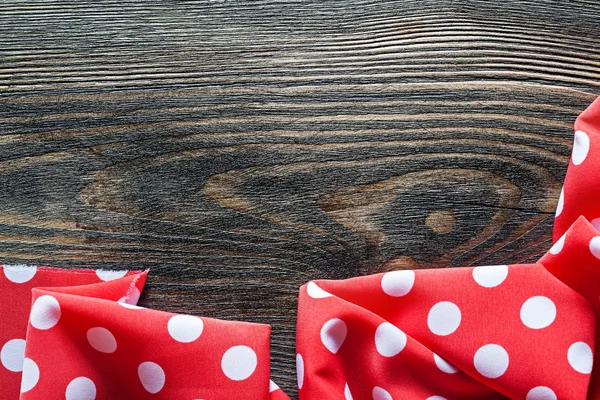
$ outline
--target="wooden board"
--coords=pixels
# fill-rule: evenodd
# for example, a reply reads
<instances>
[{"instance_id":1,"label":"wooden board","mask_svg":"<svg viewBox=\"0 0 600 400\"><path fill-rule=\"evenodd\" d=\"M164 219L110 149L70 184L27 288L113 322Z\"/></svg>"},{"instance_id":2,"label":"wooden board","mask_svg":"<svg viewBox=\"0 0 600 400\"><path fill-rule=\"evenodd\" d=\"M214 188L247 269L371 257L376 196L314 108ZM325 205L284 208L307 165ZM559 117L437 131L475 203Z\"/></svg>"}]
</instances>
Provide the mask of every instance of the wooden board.
<instances>
[{"instance_id":1,"label":"wooden board","mask_svg":"<svg viewBox=\"0 0 600 400\"><path fill-rule=\"evenodd\" d=\"M7 263L151 269L150 280L141 304L158 309L221 318L273 324L273 379L295 396L294 349L296 296L300 285L314 278L342 278L400 268L448 267L534 261L549 248L553 216L570 151L574 118L600 93L600 3L588 1L388 1L352 0L278 1L274 0L134 1L7 1L0 2L0 259Z\"/></svg>"}]
</instances>

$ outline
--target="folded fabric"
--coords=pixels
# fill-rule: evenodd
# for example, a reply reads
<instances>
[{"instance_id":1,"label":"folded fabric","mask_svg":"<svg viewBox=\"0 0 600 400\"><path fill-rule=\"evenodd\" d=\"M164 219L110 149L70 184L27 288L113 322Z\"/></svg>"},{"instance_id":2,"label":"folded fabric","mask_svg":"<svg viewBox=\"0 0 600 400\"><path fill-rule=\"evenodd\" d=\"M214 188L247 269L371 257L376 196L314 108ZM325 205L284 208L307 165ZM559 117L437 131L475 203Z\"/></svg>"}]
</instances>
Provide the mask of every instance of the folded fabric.
<instances>
[{"instance_id":1,"label":"folded fabric","mask_svg":"<svg viewBox=\"0 0 600 400\"><path fill-rule=\"evenodd\" d=\"M147 273L104 272L72 271L44 268L4 266L3 271L8 280L0 282L2 311L11 309L11 316L2 312L2 382L0 398L31 400L64 399L68 400L121 399L238 399L241 393L247 399L283 400L288 398L270 379L270 327L266 325L226 321L156 311L135 306ZM98 276L107 282L75 286L48 287L52 284L64 285L99 281ZM13 306L18 295L20 312ZM35 287L36 283L47 287ZM24 288L29 290L27 297Z\"/></svg>"},{"instance_id":2,"label":"folded fabric","mask_svg":"<svg viewBox=\"0 0 600 400\"><path fill-rule=\"evenodd\" d=\"M143 287L146 277L146 272L109 271L97 270L61 270L45 267L30 267L19 265L6 265L0 268L0 400L14 400L19 398L27 326L32 302L32 288L39 287L82 285L110 281L117 278L126 277L123 282L128 284L117 287L109 284L106 289L105 296L111 299L125 301L135 304Z\"/></svg>"},{"instance_id":3,"label":"folded fabric","mask_svg":"<svg viewBox=\"0 0 600 400\"><path fill-rule=\"evenodd\" d=\"M574 149L557 211L554 246L536 264L506 265L431 270L397 271L339 281L312 281L300 289L297 332L297 367L299 399L366 399L383 400L504 399L548 400L565 399L600 399L599 377L593 368L600 300L600 234L597 229L600 215L600 100L596 100L577 120Z\"/></svg>"},{"instance_id":4,"label":"folded fabric","mask_svg":"<svg viewBox=\"0 0 600 400\"><path fill-rule=\"evenodd\" d=\"M598 98L578 117L574 125L575 133L571 160L564 181L563 189L558 202L554 224L553 238L556 242L580 216L584 216L590 223L600 230L600 111L600 98Z\"/></svg>"}]
</instances>

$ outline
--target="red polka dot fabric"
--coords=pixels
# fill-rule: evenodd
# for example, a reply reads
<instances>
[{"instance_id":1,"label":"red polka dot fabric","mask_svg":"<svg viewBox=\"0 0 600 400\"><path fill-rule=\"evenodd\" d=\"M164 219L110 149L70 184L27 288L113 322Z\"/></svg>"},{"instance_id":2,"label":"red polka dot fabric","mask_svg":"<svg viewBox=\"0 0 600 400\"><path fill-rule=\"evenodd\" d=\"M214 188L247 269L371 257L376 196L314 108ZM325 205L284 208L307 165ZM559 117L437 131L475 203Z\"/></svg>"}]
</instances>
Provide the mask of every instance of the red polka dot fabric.
<instances>
[{"instance_id":1,"label":"red polka dot fabric","mask_svg":"<svg viewBox=\"0 0 600 400\"><path fill-rule=\"evenodd\" d=\"M587 108L577 119L574 126L575 131L572 155L564 181L564 185L557 206L553 236L554 242L558 241L561 237L580 216L585 217L596 229L600 229L600 184L599 180L600 162L600 97Z\"/></svg>"},{"instance_id":2,"label":"red polka dot fabric","mask_svg":"<svg viewBox=\"0 0 600 400\"><path fill-rule=\"evenodd\" d=\"M593 367L597 336L597 316L600 309L600 150L600 100L596 100L577 120L572 156L556 212L555 244L537 263L525 265L502 265L433 270L397 271L339 281L313 281L302 287L299 298L296 359L300 400L325 399L422 400L467 399L523 399L527 400L600 399L600 377Z\"/></svg>"},{"instance_id":3,"label":"red polka dot fabric","mask_svg":"<svg viewBox=\"0 0 600 400\"><path fill-rule=\"evenodd\" d=\"M399 271L343 281L314 281L301 289L298 325L304 328L298 336L297 356L298 378L301 399L325 398L327 393L338 393L348 399L521 399L585 399L588 391L595 334L595 315L588 301L554 276L542 264L489 266L438 270ZM540 397L535 393L547 393L557 397ZM552 263L563 261L558 254Z\"/></svg>"},{"instance_id":4,"label":"red polka dot fabric","mask_svg":"<svg viewBox=\"0 0 600 400\"><path fill-rule=\"evenodd\" d=\"M109 271L97 270L63 270L44 267L32 267L20 265L5 265L0 267L0 400L14 400L19 398L20 392L27 327L32 301L32 289L38 287L62 287L101 283L124 277L124 281L129 283L125 286L114 287L111 283L106 289L105 296L117 300L121 299L136 303L138 299L146 278L146 272Z\"/></svg>"},{"instance_id":5,"label":"red polka dot fabric","mask_svg":"<svg viewBox=\"0 0 600 400\"><path fill-rule=\"evenodd\" d=\"M1 314L0 313L1 373L0 399L32 400L63 399L69 400L160 399L235 399L243 393L244 398L282 400L289 399L274 382L270 381L270 325L225 321L187 315L180 315L142 308L136 305L146 278L146 272L130 273L123 271L76 271L18 266L4 266L1 271L6 279L0 280Z\"/></svg>"}]
</instances>

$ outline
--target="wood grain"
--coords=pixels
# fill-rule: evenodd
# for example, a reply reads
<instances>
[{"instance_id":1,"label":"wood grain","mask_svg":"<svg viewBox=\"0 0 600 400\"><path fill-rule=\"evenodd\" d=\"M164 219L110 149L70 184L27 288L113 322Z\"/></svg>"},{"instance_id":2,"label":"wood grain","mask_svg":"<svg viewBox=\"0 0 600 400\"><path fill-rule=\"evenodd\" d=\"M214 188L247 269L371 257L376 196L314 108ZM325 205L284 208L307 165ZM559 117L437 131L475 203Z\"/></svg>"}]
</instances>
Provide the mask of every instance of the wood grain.
<instances>
[{"instance_id":1,"label":"wood grain","mask_svg":"<svg viewBox=\"0 0 600 400\"><path fill-rule=\"evenodd\" d=\"M348 277L399 268L445 267L534 261L549 248L553 215L570 151L573 119L600 93L600 3L589 1L442 1L298 0L110 1L4 1L0 3L0 259L7 263L114 268L151 268L151 278L141 303L155 309L273 324L273 379L295 396L294 353L296 293L308 279Z\"/></svg>"}]
</instances>

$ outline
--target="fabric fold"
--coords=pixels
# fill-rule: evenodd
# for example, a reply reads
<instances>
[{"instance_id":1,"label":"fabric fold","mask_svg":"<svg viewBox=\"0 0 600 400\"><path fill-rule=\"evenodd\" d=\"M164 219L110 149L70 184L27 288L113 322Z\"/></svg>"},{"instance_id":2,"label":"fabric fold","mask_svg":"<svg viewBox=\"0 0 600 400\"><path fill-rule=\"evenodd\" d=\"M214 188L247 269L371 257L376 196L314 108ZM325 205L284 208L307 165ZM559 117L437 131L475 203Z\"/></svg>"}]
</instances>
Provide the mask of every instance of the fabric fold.
<instances>
[{"instance_id":1,"label":"fabric fold","mask_svg":"<svg viewBox=\"0 0 600 400\"><path fill-rule=\"evenodd\" d=\"M32 311L28 330L25 357L33 368L24 370L22 400L61 398L66 395L67 400L85 398L108 399L132 399L155 398L162 399L235 398L237 393L246 393L249 398L269 399L269 366L270 327L266 325L226 321L156 311L114 301L114 295L105 300L97 290L93 297L69 293L69 289L34 289ZM48 350L47 343L53 343L52 350Z\"/></svg>"},{"instance_id":2,"label":"fabric fold","mask_svg":"<svg viewBox=\"0 0 600 400\"><path fill-rule=\"evenodd\" d=\"M2 302L5 307L14 296L19 296L20 311L14 313L22 324L18 341L7 341L2 350L2 373L12 379L13 385L0 387L1 399L43 400L52 399L81 400L150 399L238 399L241 393L247 399L284 400L289 399L270 378L270 325L218 320L146 309L135 305L143 288L147 272L129 273L125 271L75 271L45 268L4 266L3 271L10 281L0 282ZM1 337L11 336L6 327L14 326L3 313Z\"/></svg>"},{"instance_id":3,"label":"fabric fold","mask_svg":"<svg viewBox=\"0 0 600 400\"><path fill-rule=\"evenodd\" d=\"M598 98L577 118L574 126L575 132L572 153L557 207L553 233L553 242L558 241L561 237L579 217L583 216L597 228L600 228L600 185L597 171L600 171L600 98Z\"/></svg>"},{"instance_id":4,"label":"fabric fold","mask_svg":"<svg viewBox=\"0 0 600 400\"><path fill-rule=\"evenodd\" d=\"M595 348L600 348L600 232L582 215L558 240L546 255L541 258L540 262L550 272L564 283L586 298L595 312L596 322ZM593 370L588 399L600 399L600 376L596 361ZM585 370L592 368L589 358Z\"/></svg>"},{"instance_id":5,"label":"fabric fold","mask_svg":"<svg viewBox=\"0 0 600 400\"><path fill-rule=\"evenodd\" d=\"M581 216L571 226L556 242L546 254L539 261L546 269L564 283L586 298L597 314L600 312L600 233L585 217Z\"/></svg>"},{"instance_id":6,"label":"fabric fold","mask_svg":"<svg viewBox=\"0 0 600 400\"><path fill-rule=\"evenodd\" d=\"M117 300L132 293L139 293L145 284L146 272L111 271L99 270L70 270L19 265L5 265L0 267L0 394L0 400L14 400L19 398L26 334L32 299L31 290L36 287L69 286L105 283L111 286L110 294ZM122 277L126 277L127 285L113 287L111 281ZM130 286L135 279L135 285Z\"/></svg>"},{"instance_id":7,"label":"fabric fold","mask_svg":"<svg viewBox=\"0 0 600 400\"><path fill-rule=\"evenodd\" d=\"M314 281L303 287L300 291L297 342L301 399L325 398L327 393L350 393L353 398L390 398L427 399L434 396L450 399L465 399L524 398L537 387L547 387L560 399L586 399L592 364L579 371L567 357L570 348L577 342L593 353L595 315L587 300L552 275L539 264L435 270L399 271L342 281Z\"/></svg>"}]
</instances>

